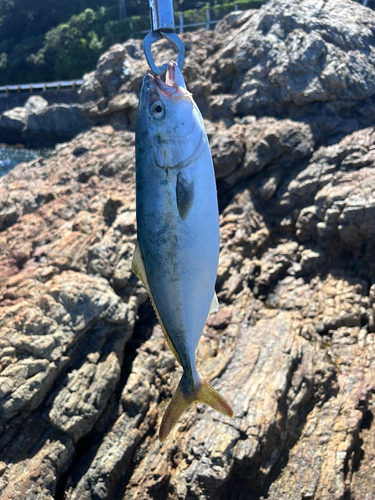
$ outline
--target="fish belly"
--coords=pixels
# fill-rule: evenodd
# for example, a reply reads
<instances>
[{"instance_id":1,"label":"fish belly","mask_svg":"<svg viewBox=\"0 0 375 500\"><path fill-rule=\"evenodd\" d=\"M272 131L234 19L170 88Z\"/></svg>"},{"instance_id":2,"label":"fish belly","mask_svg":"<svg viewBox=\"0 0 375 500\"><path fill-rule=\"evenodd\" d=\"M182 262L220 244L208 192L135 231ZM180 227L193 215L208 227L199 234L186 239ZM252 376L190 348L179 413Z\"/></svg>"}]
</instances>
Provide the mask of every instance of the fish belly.
<instances>
[{"instance_id":1,"label":"fish belly","mask_svg":"<svg viewBox=\"0 0 375 500\"><path fill-rule=\"evenodd\" d=\"M159 315L184 368L195 372L195 350L209 312L214 293L219 253L219 225L216 187L210 152L208 146L199 160L184 169L184 174L194 186L194 196L192 205L186 217L182 220L177 205L176 186L179 169L168 170L152 167L145 161L137 162L137 221L138 241L143 259L150 288Z\"/></svg>"}]
</instances>

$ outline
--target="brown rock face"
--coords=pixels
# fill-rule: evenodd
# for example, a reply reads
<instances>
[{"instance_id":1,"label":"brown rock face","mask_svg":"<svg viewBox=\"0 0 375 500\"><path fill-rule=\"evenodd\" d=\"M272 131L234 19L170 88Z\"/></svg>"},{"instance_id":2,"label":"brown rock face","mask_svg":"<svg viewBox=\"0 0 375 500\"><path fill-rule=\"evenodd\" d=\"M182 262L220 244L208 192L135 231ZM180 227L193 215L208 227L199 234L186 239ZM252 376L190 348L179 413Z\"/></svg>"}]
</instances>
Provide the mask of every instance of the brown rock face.
<instances>
[{"instance_id":1,"label":"brown rock face","mask_svg":"<svg viewBox=\"0 0 375 500\"><path fill-rule=\"evenodd\" d=\"M100 125L57 147L51 157L20 165L0 181L0 498L7 500L184 500L372 500L374 495L375 267L375 204L374 200L375 130L372 121L375 13L351 1L271 1L258 11L231 14L212 32L185 34L187 57L184 75L204 113L216 171L220 206L221 244L217 284L220 311L209 317L197 350L198 370L230 401L235 414L232 420L198 404L185 413L163 445L156 438L161 419L182 372L164 340L143 287L130 269L136 236L133 131L137 97L146 64L137 41L115 46L100 58L97 71L87 76L81 94L86 110ZM173 50L165 46L167 57Z\"/></svg>"},{"instance_id":2,"label":"brown rock face","mask_svg":"<svg viewBox=\"0 0 375 500\"><path fill-rule=\"evenodd\" d=\"M308 115L316 137L323 136L324 141L331 135L336 139L367 125L374 115L375 95L374 15L372 10L359 8L353 1L343 0L270 0L259 10L231 13L219 23L213 32L199 31L182 35L186 50L184 77L205 118L230 123L239 118L272 116L305 122ZM99 59L96 70L85 77L80 96L86 116L97 123L110 122L117 128L135 128L137 102L143 75L147 68L140 41L131 40L122 45L116 45ZM160 64L176 57L173 44L159 41L154 51L156 63Z\"/></svg>"}]
</instances>

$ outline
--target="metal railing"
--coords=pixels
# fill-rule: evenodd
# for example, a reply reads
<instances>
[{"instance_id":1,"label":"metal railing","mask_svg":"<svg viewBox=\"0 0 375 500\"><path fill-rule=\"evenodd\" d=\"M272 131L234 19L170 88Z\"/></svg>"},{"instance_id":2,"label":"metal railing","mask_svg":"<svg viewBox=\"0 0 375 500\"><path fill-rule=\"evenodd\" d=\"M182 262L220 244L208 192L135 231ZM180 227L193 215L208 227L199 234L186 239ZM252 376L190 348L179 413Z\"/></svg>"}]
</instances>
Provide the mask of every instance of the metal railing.
<instances>
[{"instance_id":1,"label":"metal railing","mask_svg":"<svg viewBox=\"0 0 375 500\"><path fill-rule=\"evenodd\" d=\"M27 90L31 93L35 90L39 90L46 91L49 89L61 90L62 89L74 89L79 86L83 84L83 79L79 79L77 80L63 81L44 83L40 83L20 84L0 86L0 93L4 91L7 95L11 91L15 91L20 94L22 90Z\"/></svg>"}]
</instances>

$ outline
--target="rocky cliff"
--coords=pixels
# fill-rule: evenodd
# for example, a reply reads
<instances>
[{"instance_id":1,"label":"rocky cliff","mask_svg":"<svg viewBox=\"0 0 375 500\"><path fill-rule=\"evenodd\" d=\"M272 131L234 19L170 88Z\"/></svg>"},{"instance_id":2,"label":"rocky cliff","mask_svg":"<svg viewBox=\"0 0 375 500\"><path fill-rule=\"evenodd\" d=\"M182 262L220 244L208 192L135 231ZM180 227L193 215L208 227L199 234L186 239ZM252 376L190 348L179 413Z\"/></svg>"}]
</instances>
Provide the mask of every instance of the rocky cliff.
<instances>
[{"instance_id":1,"label":"rocky cliff","mask_svg":"<svg viewBox=\"0 0 375 500\"><path fill-rule=\"evenodd\" d=\"M2 499L251 500L371 500L374 492L375 288L375 129L373 125L375 90L375 13L349 0L271 0L261 10L230 14L212 33L200 32L184 35L187 53L184 75L205 116L217 176L220 208L221 246L217 288L221 309L210 317L197 350L198 368L232 404L235 416L231 420L201 405L191 407L162 446L156 436L161 417L179 379L180 370L161 333L144 290L130 269L135 240L134 165L134 124L138 94L146 64L137 41L116 46L100 58L96 72L87 76L81 94L84 111L98 126L57 147L51 157L19 165L0 182L0 369L0 490ZM169 55L166 43L160 52Z\"/></svg>"},{"instance_id":2,"label":"rocky cliff","mask_svg":"<svg viewBox=\"0 0 375 500\"><path fill-rule=\"evenodd\" d=\"M92 122L83 114L81 105L76 102L70 103L69 93L66 102L54 102L50 104L45 98L40 95L34 95L28 98L26 102L23 102L23 106L16 106L6 110L0 116L0 141L11 144L21 143L29 147L52 147L58 143L68 141L81 132L88 129L92 126ZM13 94L9 99L15 103ZM63 100L64 91L59 99ZM1 99L5 101L6 97Z\"/></svg>"}]
</instances>

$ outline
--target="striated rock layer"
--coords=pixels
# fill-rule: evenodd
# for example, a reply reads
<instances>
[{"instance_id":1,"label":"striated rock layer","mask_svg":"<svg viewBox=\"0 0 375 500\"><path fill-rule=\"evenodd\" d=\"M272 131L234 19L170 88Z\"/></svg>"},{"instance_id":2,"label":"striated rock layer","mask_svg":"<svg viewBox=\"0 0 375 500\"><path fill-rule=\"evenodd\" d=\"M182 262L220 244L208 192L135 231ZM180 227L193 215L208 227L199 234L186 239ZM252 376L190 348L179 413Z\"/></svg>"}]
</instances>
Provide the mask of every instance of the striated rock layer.
<instances>
[{"instance_id":1,"label":"striated rock layer","mask_svg":"<svg viewBox=\"0 0 375 500\"><path fill-rule=\"evenodd\" d=\"M230 402L235 412L232 420L200 404L191 407L162 446L156 437L161 418L180 377L180 368L165 342L143 287L130 269L136 235L133 125L141 79L146 66L137 41L117 46L100 58L97 71L86 77L81 93L86 113L100 125L57 147L51 157L19 165L0 181L0 499L82 500L185 500L371 500L374 492L375 290L375 129L373 123L375 13L349 0L318 2L296 0L268 2L261 10L230 14L212 33L186 34L187 59L184 74L204 113L216 171L220 204L221 246L217 285L220 311L210 316L197 350L198 369Z\"/></svg>"}]
</instances>

